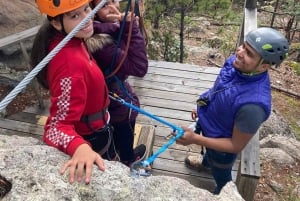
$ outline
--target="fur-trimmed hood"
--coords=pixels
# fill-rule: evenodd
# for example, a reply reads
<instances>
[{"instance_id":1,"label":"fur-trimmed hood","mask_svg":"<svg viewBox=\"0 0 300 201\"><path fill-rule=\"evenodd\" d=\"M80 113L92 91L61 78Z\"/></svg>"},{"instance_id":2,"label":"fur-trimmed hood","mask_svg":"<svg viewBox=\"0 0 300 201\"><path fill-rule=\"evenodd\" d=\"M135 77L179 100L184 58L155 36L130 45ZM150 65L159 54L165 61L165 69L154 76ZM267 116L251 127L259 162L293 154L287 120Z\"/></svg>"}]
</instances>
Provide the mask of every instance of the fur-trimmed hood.
<instances>
[{"instance_id":1,"label":"fur-trimmed hood","mask_svg":"<svg viewBox=\"0 0 300 201\"><path fill-rule=\"evenodd\" d=\"M88 50L92 53L96 52L99 49L103 49L104 46L108 45L113 43L113 38L108 34L96 34L91 37L85 40Z\"/></svg>"}]
</instances>

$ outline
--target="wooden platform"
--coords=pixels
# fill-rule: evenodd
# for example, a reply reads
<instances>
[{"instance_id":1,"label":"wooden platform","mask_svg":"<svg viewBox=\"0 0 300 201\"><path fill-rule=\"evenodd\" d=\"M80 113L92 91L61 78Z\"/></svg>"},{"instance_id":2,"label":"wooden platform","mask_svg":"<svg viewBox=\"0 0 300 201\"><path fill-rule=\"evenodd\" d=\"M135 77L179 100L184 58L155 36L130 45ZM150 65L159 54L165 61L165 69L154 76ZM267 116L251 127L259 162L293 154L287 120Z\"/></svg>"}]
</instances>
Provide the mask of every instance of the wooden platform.
<instances>
[{"instance_id":1,"label":"wooden platform","mask_svg":"<svg viewBox=\"0 0 300 201\"><path fill-rule=\"evenodd\" d=\"M208 89L213 83L220 69L212 67L202 67L185 64L162 62L150 61L149 69L147 75L143 78L130 78L129 82L133 85L136 92L140 98L141 108L175 125L190 125L192 122L190 113L196 106L195 102L199 94ZM187 168L184 164L184 158L189 153L199 154L201 148L195 145L186 147L181 145L173 144L154 161L153 166L153 175L166 175L178 177L188 180L193 185L210 190L214 189L214 182L211 175L204 172L198 172ZM20 113L8 117L0 121L0 133L41 137L48 110L41 110L37 105L27 109ZM135 144L140 143L148 143L148 147L153 144L153 151L155 152L169 140L165 138L173 131L168 127L140 113L137 121L138 125L135 129L135 133L138 137L135 138ZM238 161L234 167L233 174L236 178L238 167ZM147 154L150 155L152 150ZM47 105L47 100L44 104Z\"/></svg>"}]
</instances>

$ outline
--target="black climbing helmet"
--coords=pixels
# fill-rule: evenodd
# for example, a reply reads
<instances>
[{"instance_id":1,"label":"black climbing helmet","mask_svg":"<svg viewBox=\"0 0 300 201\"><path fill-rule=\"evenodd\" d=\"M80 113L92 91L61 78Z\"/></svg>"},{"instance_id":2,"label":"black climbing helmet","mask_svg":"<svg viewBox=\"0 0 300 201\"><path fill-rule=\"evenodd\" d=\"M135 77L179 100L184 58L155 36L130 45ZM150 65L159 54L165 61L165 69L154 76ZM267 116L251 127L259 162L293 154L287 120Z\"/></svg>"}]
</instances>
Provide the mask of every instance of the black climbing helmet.
<instances>
[{"instance_id":1,"label":"black climbing helmet","mask_svg":"<svg viewBox=\"0 0 300 201\"><path fill-rule=\"evenodd\" d=\"M272 65L276 64L279 65L288 55L288 53L289 45L287 40L281 33L274 29L265 27L263 28L258 28L254 30L249 32L246 36L246 40L245 40L251 47L255 49L262 58L263 60L268 62Z\"/></svg>"}]
</instances>

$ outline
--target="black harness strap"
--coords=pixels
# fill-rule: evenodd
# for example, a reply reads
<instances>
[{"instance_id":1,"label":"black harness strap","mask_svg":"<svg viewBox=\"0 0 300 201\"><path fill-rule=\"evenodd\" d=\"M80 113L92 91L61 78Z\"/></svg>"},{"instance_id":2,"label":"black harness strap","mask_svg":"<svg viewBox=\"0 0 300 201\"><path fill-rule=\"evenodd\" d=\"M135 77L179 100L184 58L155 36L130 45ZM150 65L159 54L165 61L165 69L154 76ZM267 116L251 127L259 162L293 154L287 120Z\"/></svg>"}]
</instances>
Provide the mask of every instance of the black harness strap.
<instances>
[{"instance_id":1,"label":"black harness strap","mask_svg":"<svg viewBox=\"0 0 300 201\"><path fill-rule=\"evenodd\" d=\"M91 129L94 133L96 130L91 127L91 122L96 121L101 119L105 122L105 126L107 123L105 119L105 116L108 111L108 108L104 108L104 109L98 112L87 115L83 115L80 120L82 122L86 123L88 125L89 129Z\"/></svg>"},{"instance_id":2,"label":"black harness strap","mask_svg":"<svg viewBox=\"0 0 300 201\"><path fill-rule=\"evenodd\" d=\"M104 146L106 147L104 147L98 152L101 156L105 154L108 150L112 142L112 133L110 129L111 128L108 128L108 132L107 130L109 136L108 137L108 141L106 145ZM107 126L109 127L108 124Z\"/></svg>"},{"instance_id":3,"label":"black harness strap","mask_svg":"<svg viewBox=\"0 0 300 201\"><path fill-rule=\"evenodd\" d=\"M95 148L97 147L94 147L93 142L100 140L98 137L100 137L100 135L108 135L107 138L107 142L104 147L100 150L99 151L97 150L98 153L102 156L107 152L110 146L113 142L112 138L113 129L110 125L106 124L103 128L100 129L95 131L93 134L90 135L86 135L82 137L87 141L91 143L93 148Z\"/></svg>"}]
</instances>

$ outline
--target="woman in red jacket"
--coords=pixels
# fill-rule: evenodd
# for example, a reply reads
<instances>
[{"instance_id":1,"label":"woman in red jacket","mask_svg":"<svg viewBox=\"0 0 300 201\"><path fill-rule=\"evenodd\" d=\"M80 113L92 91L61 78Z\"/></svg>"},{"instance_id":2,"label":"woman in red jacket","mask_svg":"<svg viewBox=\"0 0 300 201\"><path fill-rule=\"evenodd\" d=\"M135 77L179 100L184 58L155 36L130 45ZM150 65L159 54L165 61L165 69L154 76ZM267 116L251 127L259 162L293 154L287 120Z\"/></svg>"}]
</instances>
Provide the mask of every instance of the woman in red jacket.
<instances>
[{"instance_id":1,"label":"woman in red jacket","mask_svg":"<svg viewBox=\"0 0 300 201\"><path fill-rule=\"evenodd\" d=\"M109 103L108 90L105 83L103 74L94 60L87 50L84 39L93 36L93 21L89 20L76 34L53 58L47 65L38 75L38 80L45 88L49 90L51 98L50 113L45 126L45 131L43 137L45 143L58 149L68 154L72 158L61 168L61 175L69 168L69 180L72 184L75 180L89 183L94 162L100 170L104 171L104 165L103 158L109 159L108 149L112 137L109 124L110 115L107 110ZM47 15L47 20L37 34L33 45L31 57L31 65L34 67L70 33L91 11L88 0L62 1L36 0L38 7L41 12Z\"/></svg>"}]
</instances>

